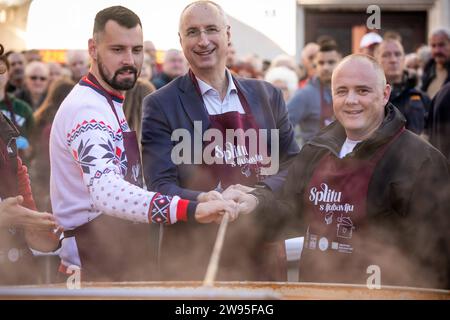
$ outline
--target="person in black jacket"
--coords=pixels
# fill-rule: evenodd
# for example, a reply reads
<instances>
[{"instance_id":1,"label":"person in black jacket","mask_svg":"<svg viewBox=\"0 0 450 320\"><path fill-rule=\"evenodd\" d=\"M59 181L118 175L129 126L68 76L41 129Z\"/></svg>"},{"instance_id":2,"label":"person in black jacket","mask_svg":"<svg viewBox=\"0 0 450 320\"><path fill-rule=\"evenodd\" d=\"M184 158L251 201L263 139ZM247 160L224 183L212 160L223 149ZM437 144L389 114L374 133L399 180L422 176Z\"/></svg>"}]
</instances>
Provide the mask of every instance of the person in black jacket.
<instances>
[{"instance_id":1,"label":"person in black jacket","mask_svg":"<svg viewBox=\"0 0 450 320\"><path fill-rule=\"evenodd\" d=\"M427 134L428 134L430 143L443 153L446 158L450 161L450 89L450 83L446 83L438 92L432 102L427 123Z\"/></svg>"},{"instance_id":2,"label":"person in black jacket","mask_svg":"<svg viewBox=\"0 0 450 320\"><path fill-rule=\"evenodd\" d=\"M267 234L284 238L304 232L305 238L300 264L300 281L355 283L364 284L369 282L367 271L378 269L382 285L398 285L440 288L449 288L449 249L450 179L449 164L443 155L425 141L405 128L405 119L396 107L389 103L390 87L386 82L382 68L370 56L352 55L343 60L333 73L332 84L334 110L337 120L304 146L289 170L288 177L281 195L277 196L265 189L259 189L248 194L236 191L234 197L240 204L242 214L254 211L255 222L265 221Z\"/></svg>"},{"instance_id":3,"label":"person in black jacket","mask_svg":"<svg viewBox=\"0 0 450 320\"><path fill-rule=\"evenodd\" d=\"M158 89L164 86L169 83L174 79L185 74L187 71L187 64L183 54L181 51L175 49L171 49L166 51L164 58L164 61L162 67L162 72L154 76L151 81L157 90Z\"/></svg>"},{"instance_id":4,"label":"person in black jacket","mask_svg":"<svg viewBox=\"0 0 450 320\"><path fill-rule=\"evenodd\" d=\"M419 135L423 132L426 114L430 104L430 100L425 93L415 88L417 84L417 80L415 76L409 74L405 68L405 56L402 44L397 39L387 39L380 43L375 52L375 57L380 65L383 67L386 78L391 87L391 92L389 101L393 104L400 110L407 120L405 128Z\"/></svg>"},{"instance_id":5,"label":"person in black jacket","mask_svg":"<svg viewBox=\"0 0 450 320\"><path fill-rule=\"evenodd\" d=\"M430 98L433 98L442 86L450 81L450 30L444 28L440 28L432 32L432 33L429 39L429 45L431 49L432 58L424 67L422 78L422 85L421 90L427 93Z\"/></svg>"}]
</instances>

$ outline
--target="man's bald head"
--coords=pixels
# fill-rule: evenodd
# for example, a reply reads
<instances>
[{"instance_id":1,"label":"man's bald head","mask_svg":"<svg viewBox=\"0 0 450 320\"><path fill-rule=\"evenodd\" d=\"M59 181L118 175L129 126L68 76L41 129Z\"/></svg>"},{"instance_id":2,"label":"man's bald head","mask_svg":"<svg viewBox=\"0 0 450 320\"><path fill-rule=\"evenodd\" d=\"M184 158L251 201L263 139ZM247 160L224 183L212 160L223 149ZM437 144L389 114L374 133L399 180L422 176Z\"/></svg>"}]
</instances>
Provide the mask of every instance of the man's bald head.
<instances>
[{"instance_id":1,"label":"man's bald head","mask_svg":"<svg viewBox=\"0 0 450 320\"><path fill-rule=\"evenodd\" d=\"M387 82L386 79L383 68L381 66L374 58L368 55L362 54L351 54L340 61L340 62L333 72L332 81L336 78L335 75L342 69L348 66L351 62L355 61L359 61L362 63L371 65L372 69L375 73L379 81L380 88L383 90L385 87Z\"/></svg>"},{"instance_id":2,"label":"man's bald head","mask_svg":"<svg viewBox=\"0 0 450 320\"><path fill-rule=\"evenodd\" d=\"M219 15L222 19L223 20L219 22L225 26L229 25L228 19L226 14L222 7L216 3L212 1L206 0L199 0L201 1L196 1L191 3L184 8L180 16L179 25L179 32L183 31L182 30L182 26L186 13L195 8L202 7L206 8L207 7L211 6L218 10L219 14Z\"/></svg>"},{"instance_id":3,"label":"man's bald head","mask_svg":"<svg viewBox=\"0 0 450 320\"><path fill-rule=\"evenodd\" d=\"M180 18L179 33L179 39L184 55L188 61L191 69L196 76L204 79L216 76L224 77L228 51L228 47L231 40L231 34L230 27L227 23L226 14L220 6L211 1L197 1L187 6L183 11Z\"/></svg>"}]
</instances>

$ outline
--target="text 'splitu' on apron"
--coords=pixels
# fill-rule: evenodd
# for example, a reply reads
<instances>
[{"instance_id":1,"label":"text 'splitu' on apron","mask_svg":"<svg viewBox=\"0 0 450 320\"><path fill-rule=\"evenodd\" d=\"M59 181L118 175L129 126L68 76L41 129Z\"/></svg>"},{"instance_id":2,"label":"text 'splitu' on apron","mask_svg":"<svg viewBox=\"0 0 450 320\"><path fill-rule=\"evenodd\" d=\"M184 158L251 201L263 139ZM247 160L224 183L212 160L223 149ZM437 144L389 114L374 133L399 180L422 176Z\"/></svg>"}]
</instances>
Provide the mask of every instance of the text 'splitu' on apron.
<instances>
[{"instance_id":1,"label":"text 'splitu' on apron","mask_svg":"<svg viewBox=\"0 0 450 320\"><path fill-rule=\"evenodd\" d=\"M350 156L340 159L329 152L322 158L314 171L304 197L306 218L309 224L304 243L300 265L300 281L335 282L338 278L343 282L362 282L366 277L366 260L363 249L358 247L363 240L361 232L366 222L367 200L369 185L376 166L392 142L404 131L403 127L393 139L378 150L368 159L361 159Z\"/></svg>"}]
</instances>

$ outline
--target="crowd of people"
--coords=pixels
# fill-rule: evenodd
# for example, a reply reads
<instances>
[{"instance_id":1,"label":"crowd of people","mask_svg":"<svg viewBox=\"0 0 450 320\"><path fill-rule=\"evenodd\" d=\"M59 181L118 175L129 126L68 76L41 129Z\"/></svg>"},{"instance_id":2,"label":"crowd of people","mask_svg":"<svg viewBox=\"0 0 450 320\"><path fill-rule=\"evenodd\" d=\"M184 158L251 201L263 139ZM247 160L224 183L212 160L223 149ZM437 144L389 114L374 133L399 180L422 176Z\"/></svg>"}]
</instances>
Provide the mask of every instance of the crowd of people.
<instances>
[{"instance_id":1,"label":"crowd of people","mask_svg":"<svg viewBox=\"0 0 450 320\"><path fill-rule=\"evenodd\" d=\"M300 281L355 283L365 283L367 266L380 265L384 284L450 289L450 101L450 30L442 28L431 31L428 42L412 53L406 53L399 32L367 33L361 40L359 53L344 56L336 40L326 35L304 46L300 62L285 54L266 62L254 54L237 56L228 19L222 8L212 1L194 1L181 12L178 36L182 50L169 49L158 64L154 43L143 40L142 22L134 12L120 5L98 11L87 50L67 50L66 63L44 62L36 51L0 53L0 172L4 178L0 188L0 284L37 283L31 249L44 252L57 252L60 262L54 281L65 281L76 266L85 281L199 280L204 276L219 224L227 214L231 221L221 259L220 280L286 280L286 238L305 236L299 266ZM178 145L174 139L175 132L184 138Z\"/></svg>"}]
</instances>

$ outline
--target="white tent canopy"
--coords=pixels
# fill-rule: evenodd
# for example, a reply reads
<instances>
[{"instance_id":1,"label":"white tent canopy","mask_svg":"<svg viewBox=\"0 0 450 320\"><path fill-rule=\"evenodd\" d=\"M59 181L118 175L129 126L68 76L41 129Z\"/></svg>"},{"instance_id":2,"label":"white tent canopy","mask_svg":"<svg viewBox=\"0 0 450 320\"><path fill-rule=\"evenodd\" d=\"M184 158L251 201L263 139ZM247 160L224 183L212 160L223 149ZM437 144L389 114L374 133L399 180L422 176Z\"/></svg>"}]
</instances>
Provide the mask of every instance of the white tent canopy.
<instances>
[{"instance_id":1,"label":"white tent canopy","mask_svg":"<svg viewBox=\"0 0 450 320\"><path fill-rule=\"evenodd\" d=\"M171 0L155 1L129 0L125 1L99 0L56 1L52 0L34 0L30 6L26 36L26 44L28 49L87 49L87 40L91 37L95 14L100 10L111 5L122 5L128 7L140 16L143 26L145 40L152 40L158 49L165 50L172 48L180 48L178 40L178 21L180 13L191 0ZM230 17L232 29L232 40L239 54L256 53L262 57L270 59L280 53L295 54L295 28L296 0L217 0Z\"/></svg>"}]
</instances>

